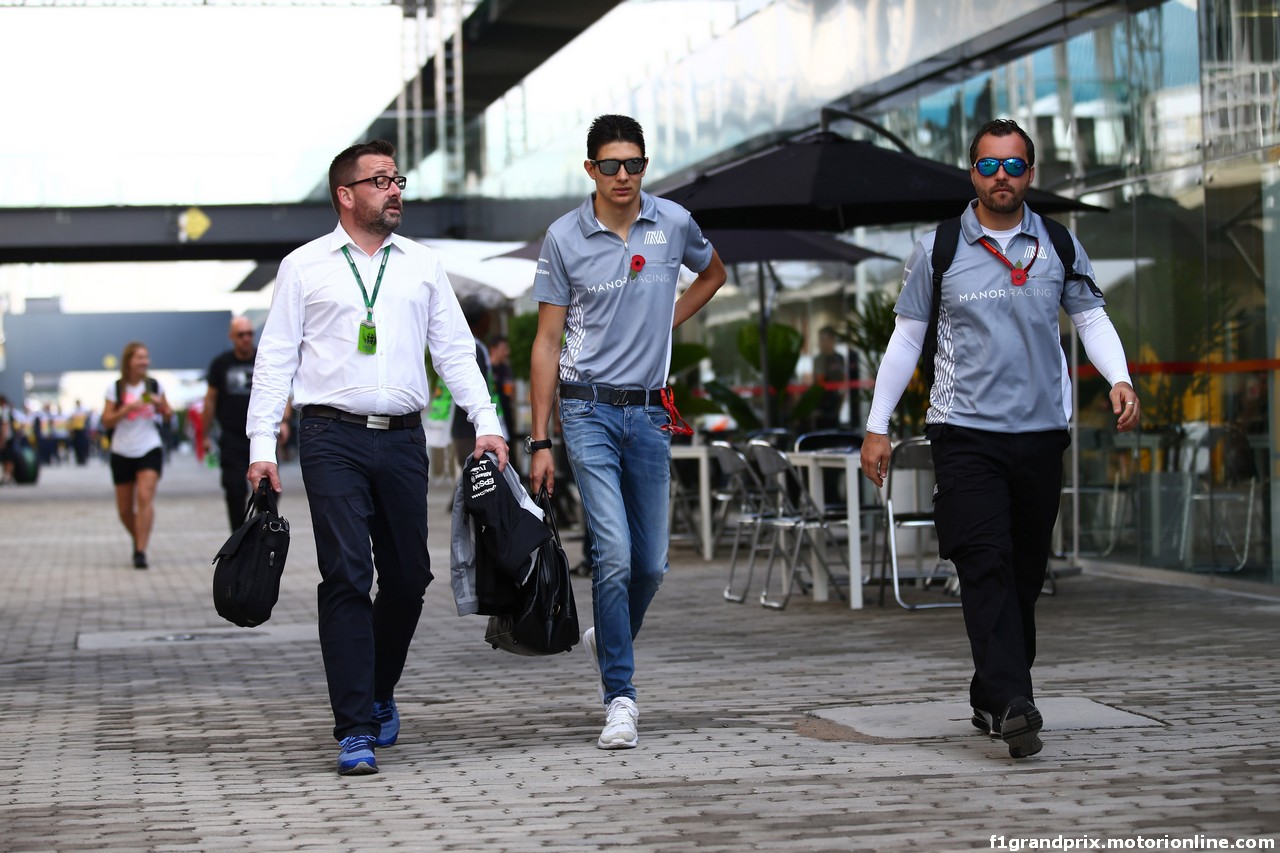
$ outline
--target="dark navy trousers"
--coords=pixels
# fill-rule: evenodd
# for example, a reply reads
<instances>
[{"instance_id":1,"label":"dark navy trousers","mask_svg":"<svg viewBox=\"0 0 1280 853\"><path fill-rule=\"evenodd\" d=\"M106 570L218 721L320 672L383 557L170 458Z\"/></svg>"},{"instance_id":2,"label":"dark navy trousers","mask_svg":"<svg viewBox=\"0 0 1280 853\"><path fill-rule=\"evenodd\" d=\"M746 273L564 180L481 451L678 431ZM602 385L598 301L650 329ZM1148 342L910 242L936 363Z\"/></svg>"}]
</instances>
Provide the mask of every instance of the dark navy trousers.
<instances>
[{"instance_id":1,"label":"dark navy trousers","mask_svg":"<svg viewBox=\"0 0 1280 853\"><path fill-rule=\"evenodd\" d=\"M971 706L999 715L1014 697L1034 698L1030 671L1036 655L1035 604L1045 580L1053 530L1060 503L1063 455L1071 440L1067 430L1014 434L996 433L943 425L928 428L936 474L935 519L941 555L954 563L960 580L962 609L975 668L970 688Z\"/></svg>"},{"instance_id":2,"label":"dark navy trousers","mask_svg":"<svg viewBox=\"0 0 1280 853\"><path fill-rule=\"evenodd\" d=\"M425 591L432 577L427 548L427 507L428 461L423 428L380 430L323 418L303 418L299 432L299 457L313 523L321 581L318 587L319 631L330 699L335 721L334 735L337 740L356 734L378 735L380 726L373 719L373 702L392 699L422 610ZM376 571L377 597L369 598Z\"/></svg>"}]
</instances>

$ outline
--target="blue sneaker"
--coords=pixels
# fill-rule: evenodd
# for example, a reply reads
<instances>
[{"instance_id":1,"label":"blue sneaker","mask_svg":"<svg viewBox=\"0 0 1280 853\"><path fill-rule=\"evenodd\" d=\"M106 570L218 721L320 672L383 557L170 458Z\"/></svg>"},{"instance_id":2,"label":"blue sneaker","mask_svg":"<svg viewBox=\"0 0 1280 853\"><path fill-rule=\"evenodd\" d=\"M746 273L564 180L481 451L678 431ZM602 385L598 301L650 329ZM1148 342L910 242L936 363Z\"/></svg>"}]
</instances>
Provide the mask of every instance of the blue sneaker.
<instances>
[{"instance_id":1,"label":"blue sneaker","mask_svg":"<svg viewBox=\"0 0 1280 853\"><path fill-rule=\"evenodd\" d=\"M375 743L377 747L388 747L396 743L400 727L400 717L394 699L384 702L374 701L373 712L373 719L381 725L380 733L376 739Z\"/></svg>"},{"instance_id":2,"label":"blue sneaker","mask_svg":"<svg viewBox=\"0 0 1280 853\"><path fill-rule=\"evenodd\" d=\"M374 750L375 738L371 735L354 735L343 739L340 744L341 748L337 761L339 775L361 775L377 773L378 771Z\"/></svg>"}]
</instances>

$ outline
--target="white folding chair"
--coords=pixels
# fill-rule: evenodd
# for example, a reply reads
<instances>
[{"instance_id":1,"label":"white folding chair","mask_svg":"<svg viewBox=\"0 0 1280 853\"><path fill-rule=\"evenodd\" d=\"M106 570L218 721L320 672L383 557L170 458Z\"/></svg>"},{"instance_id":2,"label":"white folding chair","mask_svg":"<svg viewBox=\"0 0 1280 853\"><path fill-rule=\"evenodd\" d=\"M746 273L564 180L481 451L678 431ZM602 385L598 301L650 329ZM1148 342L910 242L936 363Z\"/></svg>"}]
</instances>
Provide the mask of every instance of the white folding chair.
<instances>
[{"instance_id":1,"label":"white folding chair","mask_svg":"<svg viewBox=\"0 0 1280 853\"><path fill-rule=\"evenodd\" d=\"M777 486L771 489L771 499L776 501L777 514L762 520L760 526L770 532L769 554L760 600L763 607L784 610L795 587L802 584L808 586L821 571L838 596L845 597L839 585L848 580L849 568L843 547L820 507L814 501L801 474L783 452L765 441L753 440L748 446L763 482ZM779 558L784 560L787 570L782 582L780 596L770 596L770 584L773 568ZM845 570L843 579L834 573L826 555L830 544L838 545L834 550ZM805 582L800 572L802 565L808 568L811 581Z\"/></svg>"},{"instance_id":2,"label":"white folding chair","mask_svg":"<svg viewBox=\"0 0 1280 853\"><path fill-rule=\"evenodd\" d=\"M1181 537L1181 561L1184 567L1193 567L1196 534L1206 531L1211 534L1209 563L1195 567L1205 571L1240 571L1247 563L1250 553L1259 478L1246 435L1234 425L1207 426L1198 424L1199 429L1187 429L1187 445L1179 460L1186 481L1183 506ZM1224 547L1230 555L1230 563L1222 563L1216 557ZM1236 521L1242 514L1244 518L1243 526Z\"/></svg>"},{"instance_id":3,"label":"white folding chair","mask_svg":"<svg viewBox=\"0 0 1280 853\"><path fill-rule=\"evenodd\" d=\"M718 527L717 539L731 528L734 536L730 562L729 578L723 594L725 599L737 603L743 603L748 593L754 569L755 557L761 537L762 520L773 514L768 490L744 454L728 442L717 441L710 443L711 454L725 480L715 497L722 505ZM751 552L747 567L746 579L739 592L735 591L734 584L740 549L744 539L748 539Z\"/></svg>"},{"instance_id":4,"label":"white folding chair","mask_svg":"<svg viewBox=\"0 0 1280 853\"><path fill-rule=\"evenodd\" d=\"M909 603L902 596L901 585L904 575L899 562L899 531L910 530L920 533L935 527L932 503L933 463L930 443L927 438L918 437L902 440L893 447L884 489L886 538L886 555L882 566L890 567L894 594L899 605L908 610L926 609L961 606L959 602ZM958 589L958 582L951 566L938 559L930 572L923 569L923 536L916 536L917 571L911 576L925 584L940 579L944 581L944 589ZM885 572L882 567L880 604L884 603Z\"/></svg>"}]
</instances>

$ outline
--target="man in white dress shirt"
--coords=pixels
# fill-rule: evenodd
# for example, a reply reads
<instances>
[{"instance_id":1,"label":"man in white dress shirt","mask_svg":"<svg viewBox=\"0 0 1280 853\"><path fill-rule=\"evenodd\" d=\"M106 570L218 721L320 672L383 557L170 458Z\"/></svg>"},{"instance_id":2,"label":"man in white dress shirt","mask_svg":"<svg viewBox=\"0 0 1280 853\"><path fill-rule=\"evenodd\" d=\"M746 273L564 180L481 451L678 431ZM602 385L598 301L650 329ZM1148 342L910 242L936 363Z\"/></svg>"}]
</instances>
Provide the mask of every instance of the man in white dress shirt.
<instances>
[{"instance_id":1,"label":"man in white dress shirt","mask_svg":"<svg viewBox=\"0 0 1280 853\"><path fill-rule=\"evenodd\" d=\"M377 140L349 147L333 160L329 173L331 199L340 219L334 231L295 250L281 262L270 311L259 341L247 425L251 449L248 479L254 485L266 478L277 493L282 489L276 462L276 434L290 391L300 412L299 457L312 516L321 580L318 587L319 631L339 749L338 773L354 775L378 772L373 748L394 745L401 723L393 697L422 608L425 590L432 577L427 550L428 460L420 413L430 402L424 352L476 428L476 456L491 450L505 467L507 448L488 388L477 367L474 341L439 259L431 250L393 233L401 222L404 178L398 174L393 145ZM378 595L369 599L376 570Z\"/></svg>"}]
</instances>

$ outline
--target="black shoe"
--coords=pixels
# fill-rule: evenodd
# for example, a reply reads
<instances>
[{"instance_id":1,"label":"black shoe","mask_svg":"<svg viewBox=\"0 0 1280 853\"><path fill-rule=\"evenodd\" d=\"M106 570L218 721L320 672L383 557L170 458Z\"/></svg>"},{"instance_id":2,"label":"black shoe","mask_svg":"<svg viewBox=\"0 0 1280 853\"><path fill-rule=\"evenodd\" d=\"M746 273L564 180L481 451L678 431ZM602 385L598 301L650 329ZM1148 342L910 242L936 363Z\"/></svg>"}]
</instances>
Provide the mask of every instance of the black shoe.
<instances>
[{"instance_id":1,"label":"black shoe","mask_svg":"<svg viewBox=\"0 0 1280 853\"><path fill-rule=\"evenodd\" d=\"M133 557L133 565L135 569L148 569L148 564L145 552L135 550Z\"/></svg>"},{"instance_id":2,"label":"black shoe","mask_svg":"<svg viewBox=\"0 0 1280 853\"><path fill-rule=\"evenodd\" d=\"M1043 725L1041 714L1031 701L1022 697L1016 697L1006 707L1002 715L1000 725L1000 736L1009 747L1009 753L1012 758L1022 758L1034 755L1041 751L1043 745L1038 735Z\"/></svg>"},{"instance_id":3,"label":"black shoe","mask_svg":"<svg viewBox=\"0 0 1280 853\"><path fill-rule=\"evenodd\" d=\"M992 713L973 707L971 721L972 725L983 733L997 738L1001 736L1001 727L999 719Z\"/></svg>"}]
</instances>

